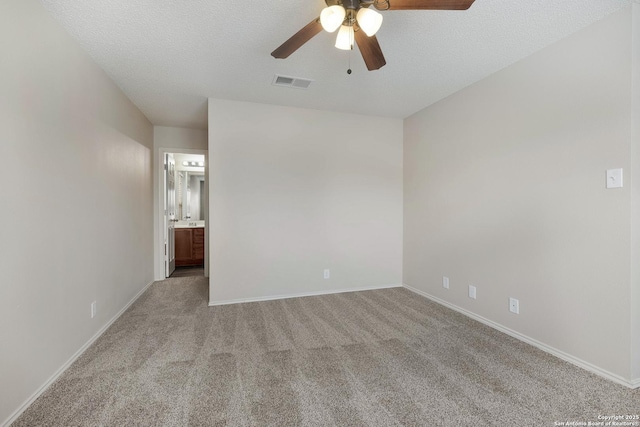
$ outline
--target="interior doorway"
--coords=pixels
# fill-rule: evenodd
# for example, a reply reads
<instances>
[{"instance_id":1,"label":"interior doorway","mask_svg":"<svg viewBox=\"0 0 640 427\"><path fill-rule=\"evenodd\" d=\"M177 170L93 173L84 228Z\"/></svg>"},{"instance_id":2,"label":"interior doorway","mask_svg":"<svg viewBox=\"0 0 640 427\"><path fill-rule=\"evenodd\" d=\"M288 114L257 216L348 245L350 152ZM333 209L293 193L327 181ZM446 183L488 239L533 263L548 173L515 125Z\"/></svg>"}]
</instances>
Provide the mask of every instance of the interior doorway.
<instances>
[{"instance_id":1,"label":"interior doorway","mask_svg":"<svg viewBox=\"0 0 640 427\"><path fill-rule=\"evenodd\" d=\"M158 221L156 254L158 258L156 273L156 280L162 280L169 277L204 276L208 277L208 171L205 150L171 149L159 149L158 164L159 162L157 209Z\"/></svg>"}]
</instances>

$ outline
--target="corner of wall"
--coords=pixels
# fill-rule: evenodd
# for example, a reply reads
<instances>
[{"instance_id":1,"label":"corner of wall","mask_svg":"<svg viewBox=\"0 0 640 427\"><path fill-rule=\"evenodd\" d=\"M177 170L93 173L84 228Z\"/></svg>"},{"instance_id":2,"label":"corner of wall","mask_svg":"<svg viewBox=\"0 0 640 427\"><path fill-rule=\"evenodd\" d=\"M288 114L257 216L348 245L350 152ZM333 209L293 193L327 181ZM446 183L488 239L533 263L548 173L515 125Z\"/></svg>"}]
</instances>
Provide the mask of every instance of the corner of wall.
<instances>
[{"instance_id":1,"label":"corner of wall","mask_svg":"<svg viewBox=\"0 0 640 427\"><path fill-rule=\"evenodd\" d=\"M640 262L637 262L640 258L640 3L634 2L632 6L632 85L631 152L631 218L632 222L631 227L632 232L631 241L631 339L631 380L640 387Z\"/></svg>"}]
</instances>

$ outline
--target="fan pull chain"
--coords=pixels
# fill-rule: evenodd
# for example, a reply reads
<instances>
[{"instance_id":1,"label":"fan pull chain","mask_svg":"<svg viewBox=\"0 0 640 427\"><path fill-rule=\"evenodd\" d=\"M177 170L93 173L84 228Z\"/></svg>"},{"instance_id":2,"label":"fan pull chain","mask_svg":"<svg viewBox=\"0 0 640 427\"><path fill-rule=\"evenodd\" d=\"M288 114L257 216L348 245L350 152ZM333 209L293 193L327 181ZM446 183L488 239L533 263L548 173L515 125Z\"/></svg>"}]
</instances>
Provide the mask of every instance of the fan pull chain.
<instances>
[{"instance_id":1,"label":"fan pull chain","mask_svg":"<svg viewBox=\"0 0 640 427\"><path fill-rule=\"evenodd\" d=\"M350 42L350 47L348 57L348 68L347 73L349 76L352 72L351 67L351 53L353 49L353 39L351 39Z\"/></svg>"}]
</instances>

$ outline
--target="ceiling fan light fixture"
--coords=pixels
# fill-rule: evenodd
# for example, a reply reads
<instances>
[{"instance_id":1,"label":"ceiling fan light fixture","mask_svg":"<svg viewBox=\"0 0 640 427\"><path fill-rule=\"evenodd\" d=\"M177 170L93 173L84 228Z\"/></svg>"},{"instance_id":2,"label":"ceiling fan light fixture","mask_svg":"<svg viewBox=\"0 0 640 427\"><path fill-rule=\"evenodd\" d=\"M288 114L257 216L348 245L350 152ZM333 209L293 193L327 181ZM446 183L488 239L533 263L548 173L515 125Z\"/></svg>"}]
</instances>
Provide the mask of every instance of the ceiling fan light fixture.
<instances>
[{"instance_id":1,"label":"ceiling fan light fixture","mask_svg":"<svg viewBox=\"0 0 640 427\"><path fill-rule=\"evenodd\" d=\"M379 13L371 9L362 7L358 12L356 17L359 27L364 31L366 35L370 37L376 34L381 26L383 18L382 14Z\"/></svg>"},{"instance_id":2,"label":"ceiling fan light fixture","mask_svg":"<svg viewBox=\"0 0 640 427\"><path fill-rule=\"evenodd\" d=\"M340 27L344 20L346 13L345 9L339 5L333 5L323 9L320 16L320 22L324 30L331 33L335 31Z\"/></svg>"},{"instance_id":3,"label":"ceiling fan light fixture","mask_svg":"<svg viewBox=\"0 0 640 427\"><path fill-rule=\"evenodd\" d=\"M368 71L378 70L387 64L375 34L380 29L383 19L376 11L393 10L467 10L476 0L323 0L327 6L321 13L321 17L314 19L274 50L271 54L274 58L283 59L288 57L323 30L332 32L342 25L336 40L335 46L340 49L353 50L355 41L358 45L359 49ZM358 24L358 28L353 27Z\"/></svg>"},{"instance_id":4,"label":"ceiling fan light fixture","mask_svg":"<svg viewBox=\"0 0 640 427\"><path fill-rule=\"evenodd\" d=\"M336 40L335 47L339 49L345 50L349 50L353 49L354 31L353 26L342 25L338 33Z\"/></svg>"}]
</instances>

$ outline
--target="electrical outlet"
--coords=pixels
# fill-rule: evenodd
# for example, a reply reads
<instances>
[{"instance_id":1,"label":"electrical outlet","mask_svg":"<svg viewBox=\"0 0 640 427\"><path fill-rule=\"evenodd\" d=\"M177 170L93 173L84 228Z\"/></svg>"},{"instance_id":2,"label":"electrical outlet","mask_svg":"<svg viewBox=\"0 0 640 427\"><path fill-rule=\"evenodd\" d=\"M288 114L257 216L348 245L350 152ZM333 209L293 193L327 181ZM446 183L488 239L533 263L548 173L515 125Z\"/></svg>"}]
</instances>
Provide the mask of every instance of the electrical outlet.
<instances>
[{"instance_id":1,"label":"electrical outlet","mask_svg":"<svg viewBox=\"0 0 640 427\"><path fill-rule=\"evenodd\" d=\"M517 314L519 314L519 300L515 298L510 297L509 300L509 308L510 312Z\"/></svg>"},{"instance_id":2,"label":"electrical outlet","mask_svg":"<svg viewBox=\"0 0 640 427\"><path fill-rule=\"evenodd\" d=\"M442 284L443 288L448 289L449 289L449 278L445 276L443 276L442 280Z\"/></svg>"},{"instance_id":3,"label":"electrical outlet","mask_svg":"<svg viewBox=\"0 0 640 427\"><path fill-rule=\"evenodd\" d=\"M98 302L94 301L91 304L91 318L94 318L97 313L97 303Z\"/></svg>"},{"instance_id":4,"label":"electrical outlet","mask_svg":"<svg viewBox=\"0 0 640 427\"><path fill-rule=\"evenodd\" d=\"M469 285L469 298L476 299L476 287L472 285Z\"/></svg>"},{"instance_id":5,"label":"electrical outlet","mask_svg":"<svg viewBox=\"0 0 640 427\"><path fill-rule=\"evenodd\" d=\"M330 277L330 270L328 269L324 269L323 275L324 279L329 279Z\"/></svg>"}]
</instances>

